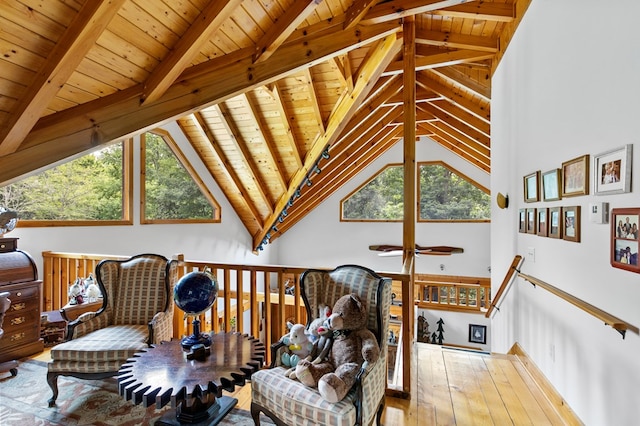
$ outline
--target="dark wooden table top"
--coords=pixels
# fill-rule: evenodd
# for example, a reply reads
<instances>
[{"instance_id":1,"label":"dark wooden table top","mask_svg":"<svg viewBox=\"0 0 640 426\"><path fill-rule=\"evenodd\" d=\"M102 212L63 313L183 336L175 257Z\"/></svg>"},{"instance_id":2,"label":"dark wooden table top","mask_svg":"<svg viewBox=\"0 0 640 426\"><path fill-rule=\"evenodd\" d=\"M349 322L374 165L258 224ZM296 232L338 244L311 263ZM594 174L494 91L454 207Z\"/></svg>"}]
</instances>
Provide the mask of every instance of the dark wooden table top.
<instances>
[{"instance_id":1,"label":"dark wooden table top","mask_svg":"<svg viewBox=\"0 0 640 426\"><path fill-rule=\"evenodd\" d=\"M184 400L209 396L220 397L223 389L233 393L236 385L244 385L246 380L261 367L265 356L265 348L262 342L250 336L237 333L218 333L211 335L212 343L209 356L202 360L188 359L178 340L163 343L138 354L121 367L118 378L120 396L121 395L137 404L143 403L146 408L155 403L158 409L170 402L174 409Z\"/></svg>"}]
</instances>

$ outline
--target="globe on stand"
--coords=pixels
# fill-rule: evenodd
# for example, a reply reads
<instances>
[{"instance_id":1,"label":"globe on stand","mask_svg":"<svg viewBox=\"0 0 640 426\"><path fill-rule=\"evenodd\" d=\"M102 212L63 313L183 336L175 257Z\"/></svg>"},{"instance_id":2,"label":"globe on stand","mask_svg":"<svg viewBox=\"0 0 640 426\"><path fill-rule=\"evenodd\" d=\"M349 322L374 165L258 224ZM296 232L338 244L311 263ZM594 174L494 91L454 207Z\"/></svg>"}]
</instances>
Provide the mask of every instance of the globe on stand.
<instances>
[{"instance_id":1,"label":"globe on stand","mask_svg":"<svg viewBox=\"0 0 640 426\"><path fill-rule=\"evenodd\" d=\"M208 310L214 303L217 297L218 291L218 284L215 276L211 273L208 267L203 271L197 271L191 272L183 276L176 284L173 291L174 301L177 307L184 311L187 316L192 316L193 334L182 339L180 344L184 350L190 350L193 345L201 344L207 347L211 347L211 340L209 334L200 334L200 322L197 316Z\"/></svg>"}]
</instances>

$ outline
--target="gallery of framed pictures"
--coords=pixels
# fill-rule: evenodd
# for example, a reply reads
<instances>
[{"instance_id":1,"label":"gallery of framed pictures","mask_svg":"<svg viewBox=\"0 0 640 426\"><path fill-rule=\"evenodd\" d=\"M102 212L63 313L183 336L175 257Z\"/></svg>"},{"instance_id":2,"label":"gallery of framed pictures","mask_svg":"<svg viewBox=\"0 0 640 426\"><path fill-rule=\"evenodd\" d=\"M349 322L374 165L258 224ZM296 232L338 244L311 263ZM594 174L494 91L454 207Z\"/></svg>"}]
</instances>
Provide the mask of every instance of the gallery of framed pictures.
<instances>
[{"instance_id":1,"label":"gallery of framed pictures","mask_svg":"<svg viewBox=\"0 0 640 426\"><path fill-rule=\"evenodd\" d=\"M519 232L533 234L540 236L575 242L580 242L581 237L581 206L574 206L543 208L524 208L519 210Z\"/></svg>"},{"instance_id":2,"label":"gallery of framed pictures","mask_svg":"<svg viewBox=\"0 0 640 426\"><path fill-rule=\"evenodd\" d=\"M640 266L638 262L638 252L640 243L638 227L640 224L640 208L618 208L611 211L611 238L610 261L612 266L618 268L640 273Z\"/></svg>"}]
</instances>

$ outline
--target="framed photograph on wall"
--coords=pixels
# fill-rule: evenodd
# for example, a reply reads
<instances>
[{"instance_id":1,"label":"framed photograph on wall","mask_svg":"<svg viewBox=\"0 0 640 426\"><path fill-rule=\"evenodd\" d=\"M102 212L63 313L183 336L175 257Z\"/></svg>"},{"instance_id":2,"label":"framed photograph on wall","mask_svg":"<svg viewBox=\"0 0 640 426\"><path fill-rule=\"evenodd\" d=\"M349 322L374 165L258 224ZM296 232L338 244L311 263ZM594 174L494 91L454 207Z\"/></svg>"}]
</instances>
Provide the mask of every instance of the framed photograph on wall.
<instances>
[{"instance_id":1,"label":"framed photograph on wall","mask_svg":"<svg viewBox=\"0 0 640 426\"><path fill-rule=\"evenodd\" d=\"M548 208L537 208L537 235L539 236L548 237Z\"/></svg>"},{"instance_id":2,"label":"framed photograph on wall","mask_svg":"<svg viewBox=\"0 0 640 426\"><path fill-rule=\"evenodd\" d=\"M526 211L526 232L530 234L536 234L536 209L534 208L527 208Z\"/></svg>"},{"instance_id":3,"label":"framed photograph on wall","mask_svg":"<svg viewBox=\"0 0 640 426\"><path fill-rule=\"evenodd\" d=\"M563 228L562 223L562 207L553 207L549 208L548 219L548 236L551 238L561 239L563 236L562 232Z\"/></svg>"},{"instance_id":4,"label":"framed photograph on wall","mask_svg":"<svg viewBox=\"0 0 640 426\"><path fill-rule=\"evenodd\" d=\"M543 201L553 201L561 199L561 190L562 174L561 169L554 169L549 171L542 173L541 177L542 191L542 197Z\"/></svg>"},{"instance_id":5,"label":"framed photograph on wall","mask_svg":"<svg viewBox=\"0 0 640 426\"><path fill-rule=\"evenodd\" d=\"M610 261L612 266L623 269L635 272L640 274L640 266L638 262L639 236L638 226L640 226L640 208L621 208L619 209L613 209L611 213L611 248Z\"/></svg>"},{"instance_id":6,"label":"framed photograph on wall","mask_svg":"<svg viewBox=\"0 0 640 426\"><path fill-rule=\"evenodd\" d=\"M520 209L519 212L519 232L522 233L526 233L526 209Z\"/></svg>"},{"instance_id":7,"label":"framed photograph on wall","mask_svg":"<svg viewBox=\"0 0 640 426\"><path fill-rule=\"evenodd\" d=\"M523 177L524 191L524 202L535 202L539 201L539 192L540 170Z\"/></svg>"},{"instance_id":8,"label":"framed photograph on wall","mask_svg":"<svg viewBox=\"0 0 640 426\"><path fill-rule=\"evenodd\" d=\"M562 196L567 197L583 195L589 195L589 167L590 157L588 154L573 159L562 164Z\"/></svg>"},{"instance_id":9,"label":"framed photograph on wall","mask_svg":"<svg viewBox=\"0 0 640 426\"><path fill-rule=\"evenodd\" d=\"M469 342L481 344L486 344L486 326L483 325L469 324Z\"/></svg>"},{"instance_id":10,"label":"framed photograph on wall","mask_svg":"<svg viewBox=\"0 0 640 426\"><path fill-rule=\"evenodd\" d=\"M563 239L569 241L576 242L580 242L580 206L572 206L570 207L564 207L562 211L563 223Z\"/></svg>"},{"instance_id":11,"label":"framed photograph on wall","mask_svg":"<svg viewBox=\"0 0 640 426\"><path fill-rule=\"evenodd\" d=\"M594 156L593 164L594 176L594 193L597 195L605 195L631 192L632 151L632 145L630 144Z\"/></svg>"}]
</instances>

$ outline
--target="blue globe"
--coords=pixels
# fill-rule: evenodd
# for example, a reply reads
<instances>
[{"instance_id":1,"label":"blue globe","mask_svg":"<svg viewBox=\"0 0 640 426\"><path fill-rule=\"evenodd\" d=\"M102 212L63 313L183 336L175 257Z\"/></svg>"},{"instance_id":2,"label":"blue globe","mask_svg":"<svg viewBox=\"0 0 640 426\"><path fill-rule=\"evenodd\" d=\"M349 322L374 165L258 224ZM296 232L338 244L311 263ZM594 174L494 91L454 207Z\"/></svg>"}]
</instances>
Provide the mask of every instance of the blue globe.
<instances>
[{"instance_id":1,"label":"blue globe","mask_svg":"<svg viewBox=\"0 0 640 426\"><path fill-rule=\"evenodd\" d=\"M216 300L218 292L218 284L216 278L211 273L196 271L184 275L175 285L173 294L175 303L181 310L188 314L195 315L201 314L210 308Z\"/></svg>"}]
</instances>

